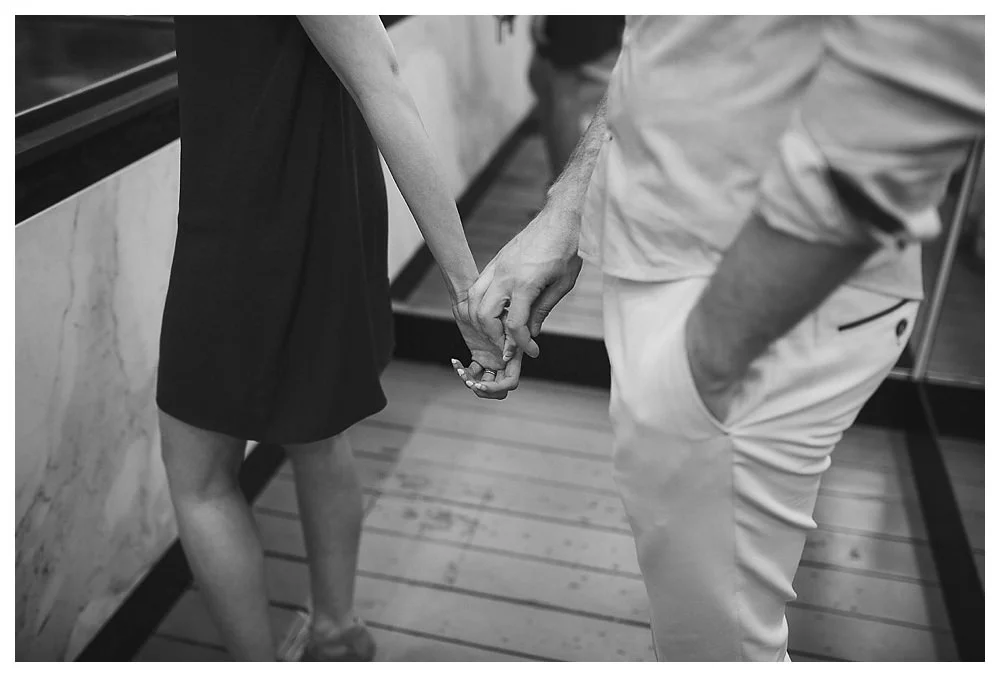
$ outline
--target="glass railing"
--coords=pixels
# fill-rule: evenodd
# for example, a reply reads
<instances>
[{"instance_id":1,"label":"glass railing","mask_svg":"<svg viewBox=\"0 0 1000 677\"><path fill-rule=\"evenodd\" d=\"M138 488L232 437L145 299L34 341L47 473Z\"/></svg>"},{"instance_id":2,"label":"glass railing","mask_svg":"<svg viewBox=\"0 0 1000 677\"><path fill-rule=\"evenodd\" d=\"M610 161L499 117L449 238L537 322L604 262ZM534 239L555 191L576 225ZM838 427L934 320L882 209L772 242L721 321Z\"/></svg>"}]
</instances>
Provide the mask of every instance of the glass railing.
<instances>
[{"instance_id":1,"label":"glass railing","mask_svg":"<svg viewBox=\"0 0 1000 677\"><path fill-rule=\"evenodd\" d=\"M945 226L942 236L924 247L924 275L926 296L911 345L914 362L908 376L914 380L980 387L985 385L985 257L984 240L983 139L974 143L963 171L956 177L954 188L939 209Z\"/></svg>"},{"instance_id":2,"label":"glass railing","mask_svg":"<svg viewBox=\"0 0 1000 677\"><path fill-rule=\"evenodd\" d=\"M174 35L172 18L166 17L86 16L16 16L15 22L16 61L15 66L15 115L81 92L102 82L174 52Z\"/></svg>"}]
</instances>

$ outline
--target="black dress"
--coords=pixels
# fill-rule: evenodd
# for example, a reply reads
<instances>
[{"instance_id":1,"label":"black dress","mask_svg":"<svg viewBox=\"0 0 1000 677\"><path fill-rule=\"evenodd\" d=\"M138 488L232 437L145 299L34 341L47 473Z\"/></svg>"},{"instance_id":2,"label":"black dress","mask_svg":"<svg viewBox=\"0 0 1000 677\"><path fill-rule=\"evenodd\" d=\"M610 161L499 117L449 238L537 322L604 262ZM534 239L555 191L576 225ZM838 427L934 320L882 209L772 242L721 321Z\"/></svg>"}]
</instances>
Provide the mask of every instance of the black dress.
<instances>
[{"instance_id":1,"label":"black dress","mask_svg":"<svg viewBox=\"0 0 1000 677\"><path fill-rule=\"evenodd\" d=\"M392 320L387 277L387 201L378 152L359 110L294 17L232 17L176 17L180 99L181 161L178 231L162 325L157 400L162 411L194 426L250 440L289 443L316 441L336 434L386 406L379 379L392 354Z\"/></svg>"}]
</instances>

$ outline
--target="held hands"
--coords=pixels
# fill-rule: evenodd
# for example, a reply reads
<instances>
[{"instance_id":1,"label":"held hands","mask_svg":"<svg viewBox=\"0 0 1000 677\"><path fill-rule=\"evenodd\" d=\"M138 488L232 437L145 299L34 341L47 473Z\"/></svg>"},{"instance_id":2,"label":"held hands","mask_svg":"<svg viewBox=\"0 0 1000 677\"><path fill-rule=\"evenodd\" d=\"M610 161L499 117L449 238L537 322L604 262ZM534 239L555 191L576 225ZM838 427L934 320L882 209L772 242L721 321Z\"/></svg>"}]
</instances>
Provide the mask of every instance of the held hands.
<instances>
[{"instance_id":1,"label":"held hands","mask_svg":"<svg viewBox=\"0 0 1000 677\"><path fill-rule=\"evenodd\" d=\"M574 286L583 263L577 254L579 238L579 215L563 210L547 208L497 254L470 289L466 298L460 299L453 310L460 328L472 353L472 361L467 369L454 359L453 366L460 377L478 396L493 399L504 399L509 391L517 388L523 353L536 358L540 351L533 337L539 334L544 321L553 308Z\"/></svg>"},{"instance_id":2,"label":"held hands","mask_svg":"<svg viewBox=\"0 0 1000 677\"><path fill-rule=\"evenodd\" d=\"M501 321L483 330L473 322L469 306L468 292L460 296L452 309L457 325L471 353L471 360L467 369L457 360L452 358L452 366L468 388L472 390L478 397L489 399L505 399L509 391L515 390L518 384L523 353L515 348L507 339ZM503 357L514 353L509 357Z\"/></svg>"},{"instance_id":3,"label":"held hands","mask_svg":"<svg viewBox=\"0 0 1000 677\"><path fill-rule=\"evenodd\" d=\"M533 338L539 334L543 323L554 307L574 286L583 264L577 253L579 238L579 217L571 211L547 207L497 254L466 293L460 296L453 308L455 319L471 352L471 361L467 368L453 358L452 366L465 385L481 398L503 399L518 386L523 354L538 357L539 349ZM685 326L685 344L695 386L706 407L718 421L726 422L750 362L708 312L704 297L692 311Z\"/></svg>"}]
</instances>

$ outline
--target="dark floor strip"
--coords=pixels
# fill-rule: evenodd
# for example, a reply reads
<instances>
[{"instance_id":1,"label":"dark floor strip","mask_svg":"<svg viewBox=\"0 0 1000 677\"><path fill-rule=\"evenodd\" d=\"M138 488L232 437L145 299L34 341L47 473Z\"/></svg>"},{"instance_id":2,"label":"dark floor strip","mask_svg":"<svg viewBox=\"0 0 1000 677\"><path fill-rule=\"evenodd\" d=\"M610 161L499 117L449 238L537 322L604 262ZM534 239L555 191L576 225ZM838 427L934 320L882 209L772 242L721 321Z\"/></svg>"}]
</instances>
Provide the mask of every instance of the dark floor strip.
<instances>
[{"instance_id":1,"label":"dark floor strip","mask_svg":"<svg viewBox=\"0 0 1000 677\"><path fill-rule=\"evenodd\" d=\"M179 542L175 541L153 567L76 659L81 662L102 661L130 661L156 629L188 587L191 580L191 574Z\"/></svg>"},{"instance_id":2,"label":"dark floor strip","mask_svg":"<svg viewBox=\"0 0 1000 677\"><path fill-rule=\"evenodd\" d=\"M175 541L139 583L78 657L76 661L130 661L156 629L191 584L191 573L179 541ZM244 463L240 473L241 488L248 501L253 502L284 461L285 453L281 447L261 443L253 449Z\"/></svg>"},{"instance_id":3,"label":"dark floor strip","mask_svg":"<svg viewBox=\"0 0 1000 677\"><path fill-rule=\"evenodd\" d=\"M926 400L926 405L933 414L935 426L935 434L939 436L961 438L979 442L985 442L985 387L954 384L928 383L921 386Z\"/></svg>"},{"instance_id":4,"label":"dark floor strip","mask_svg":"<svg viewBox=\"0 0 1000 677\"><path fill-rule=\"evenodd\" d=\"M847 659L839 658L817 653L811 652L788 649L788 653L793 659L797 656L808 658L818 661L829 662L851 662Z\"/></svg>"},{"instance_id":5,"label":"dark floor strip","mask_svg":"<svg viewBox=\"0 0 1000 677\"><path fill-rule=\"evenodd\" d=\"M562 662L555 659L504 648L492 646L445 636L413 630L385 623L366 620L365 624L370 627L382 630L445 643L523 659L531 661L546 662ZM305 606L272 601L270 606L293 612L307 612Z\"/></svg>"},{"instance_id":6,"label":"dark floor strip","mask_svg":"<svg viewBox=\"0 0 1000 677\"><path fill-rule=\"evenodd\" d=\"M926 389L921 385L914 385L908 394L908 405L921 414L915 417L924 425L910 431L907 436L910 458L929 541L960 660L980 662L985 660L985 602L983 586L978 574L972 548L963 524L959 508L938 441L938 430L935 415Z\"/></svg>"}]
</instances>

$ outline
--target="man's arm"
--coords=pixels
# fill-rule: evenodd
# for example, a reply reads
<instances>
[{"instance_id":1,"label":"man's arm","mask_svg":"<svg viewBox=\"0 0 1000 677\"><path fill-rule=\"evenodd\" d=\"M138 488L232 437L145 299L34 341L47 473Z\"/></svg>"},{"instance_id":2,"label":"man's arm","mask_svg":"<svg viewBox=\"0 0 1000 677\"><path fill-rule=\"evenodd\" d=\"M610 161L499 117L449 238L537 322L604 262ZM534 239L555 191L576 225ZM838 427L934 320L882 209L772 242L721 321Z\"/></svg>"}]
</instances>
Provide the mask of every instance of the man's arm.
<instances>
[{"instance_id":1,"label":"man's arm","mask_svg":"<svg viewBox=\"0 0 1000 677\"><path fill-rule=\"evenodd\" d=\"M531 336L537 336L545 319L554 307L574 286L582 265L577 253L579 245L583 203L598 156L607 136L606 117L606 97L604 97L584 135L578 143L560 176L548 191L545 205L538 215L504 247L486 268L470 292L470 307L482 331L494 333L506 308L505 326L516 345L533 357L537 356L538 348Z\"/></svg>"},{"instance_id":2,"label":"man's arm","mask_svg":"<svg viewBox=\"0 0 1000 677\"><path fill-rule=\"evenodd\" d=\"M877 248L875 240L852 245L809 242L773 228L758 214L754 212L724 257L705 292L690 314L686 328L686 343L694 379L709 409L722 421L726 414L724 400L730 388L743 377L750 364L773 342L785 334L855 272Z\"/></svg>"},{"instance_id":3,"label":"man's arm","mask_svg":"<svg viewBox=\"0 0 1000 677\"><path fill-rule=\"evenodd\" d=\"M607 98L605 94L602 98L594 115L585 133L575 148L562 172L547 192L546 206L571 214L575 217L575 227L578 243L583 202L595 167L597 158L607 138L607 127L606 118Z\"/></svg>"},{"instance_id":4,"label":"man's arm","mask_svg":"<svg viewBox=\"0 0 1000 677\"><path fill-rule=\"evenodd\" d=\"M720 419L725 419L728 395L754 359L820 304L831 292L847 280L877 248L936 235L920 228L929 221L920 217L939 203L950 177L983 125L983 19L970 18L870 17L837 20L827 35L828 55L806 96L801 113L782 140L778 160L763 177L758 206L727 253L687 322L686 343L696 383L708 406Z\"/></svg>"}]
</instances>

